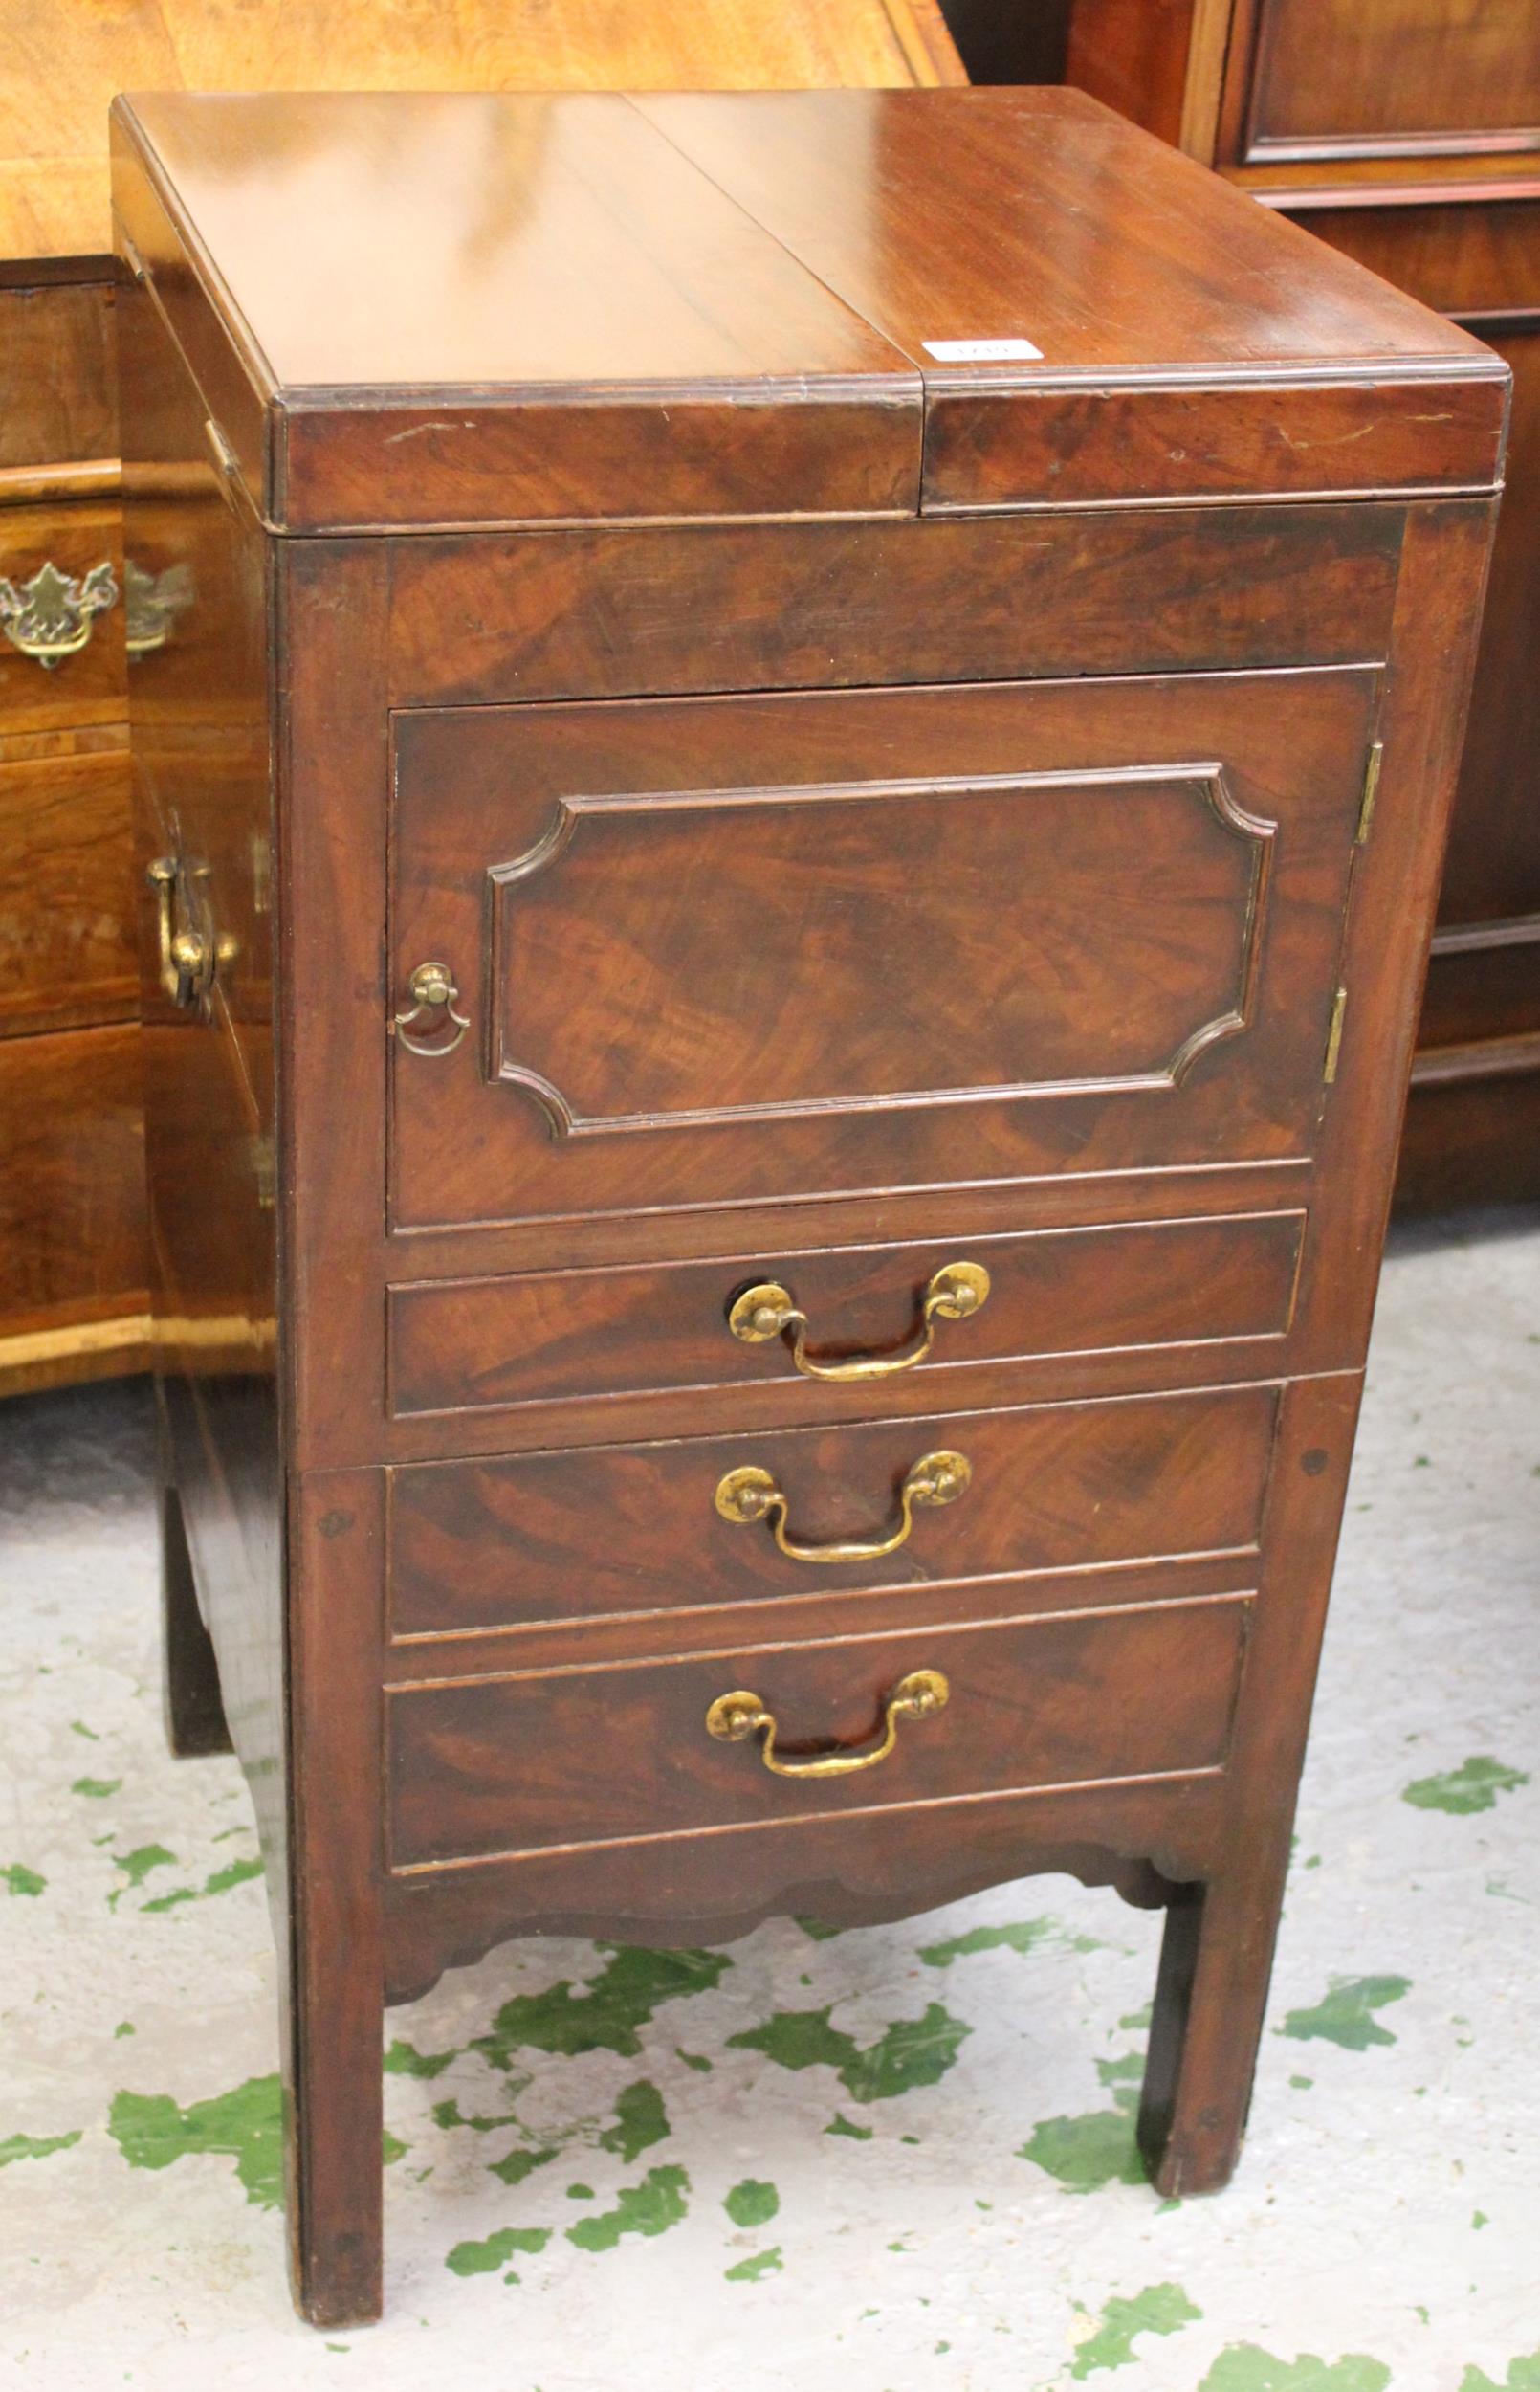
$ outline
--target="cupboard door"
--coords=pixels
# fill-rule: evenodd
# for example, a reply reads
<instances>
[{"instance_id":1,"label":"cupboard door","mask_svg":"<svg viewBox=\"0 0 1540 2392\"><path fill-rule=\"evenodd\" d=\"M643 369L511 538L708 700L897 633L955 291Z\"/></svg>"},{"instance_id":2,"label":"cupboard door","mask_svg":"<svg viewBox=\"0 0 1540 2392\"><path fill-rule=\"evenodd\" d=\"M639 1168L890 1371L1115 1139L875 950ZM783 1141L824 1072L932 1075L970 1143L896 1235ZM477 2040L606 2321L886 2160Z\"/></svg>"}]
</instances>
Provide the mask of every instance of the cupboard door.
<instances>
[{"instance_id":1,"label":"cupboard door","mask_svg":"<svg viewBox=\"0 0 1540 2392\"><path fill-rule=\"evenodd\" d=\"M390 945L395 1000L392 1215L396 1229L639 1211L1078 1172L1308 1158L1318 1116L1348 880L1379 683L1371 669L426 712L396 719Z\"/></svg>"},{"instance_id":2,"label":"cupboard door","mask_svg":"<svg viewBox=\"0 0 1540 2392\"><path fill-rule=\"evenodd\" d=\"M1257 0L1246 144L1247 161L1514 150L1540 144L1540 0Z\"/></svg>"}]
</instances>

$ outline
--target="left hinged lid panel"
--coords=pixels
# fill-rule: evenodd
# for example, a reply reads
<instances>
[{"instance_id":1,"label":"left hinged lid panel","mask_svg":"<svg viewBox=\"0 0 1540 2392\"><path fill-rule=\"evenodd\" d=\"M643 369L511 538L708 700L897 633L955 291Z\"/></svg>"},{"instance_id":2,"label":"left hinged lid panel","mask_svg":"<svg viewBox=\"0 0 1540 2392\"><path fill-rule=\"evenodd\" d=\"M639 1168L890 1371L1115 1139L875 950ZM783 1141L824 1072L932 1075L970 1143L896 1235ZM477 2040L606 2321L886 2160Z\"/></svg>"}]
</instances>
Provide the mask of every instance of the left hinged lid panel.
<instances>
[{"instance_id":1,"label":"left hinged lid panel","mask_svg":"<svg viewBox=\"0 0 1540 2392\"><path fill-rule=\"evenodd\" d=\"M909 361L616 95L395 95L157 96L116 103L115 173L119 215L198 375L209 350L236 365L246 386L245 418L223 426L267 519L279 531L317 532L533 522L803 515L887 515L917 512L923 431L922 377Z\"/></svg>"}]
</instances>

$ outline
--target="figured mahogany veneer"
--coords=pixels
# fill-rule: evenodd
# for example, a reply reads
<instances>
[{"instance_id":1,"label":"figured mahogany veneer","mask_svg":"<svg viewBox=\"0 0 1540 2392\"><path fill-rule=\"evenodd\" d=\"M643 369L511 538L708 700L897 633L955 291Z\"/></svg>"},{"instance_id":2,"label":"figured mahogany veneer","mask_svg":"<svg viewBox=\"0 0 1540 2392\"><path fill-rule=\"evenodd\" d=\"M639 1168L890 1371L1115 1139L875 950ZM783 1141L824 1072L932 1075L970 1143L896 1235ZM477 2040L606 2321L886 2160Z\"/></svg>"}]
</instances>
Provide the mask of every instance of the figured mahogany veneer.
<instances>
[{"instance_id":1,"label":"figured mahogany veneer","mask_svg":"<svg viewBox=\"0 0 1540 2392\"><path fill-rule=\"evenodd\" d=\"M1169 1913L1140 2137L1165 2192L1215 2189L1235 2163L1264 2006L1490 525L1507 375L1495 358L1072 95L146 101L117 112L130 532L137 552L196 583L199 611L132 683L150 1164L163 1406L168 1716L179 1750L234 1741L259 1802L281 1932L296 2283L306 2315L335 2325L380 2305L380 2008L519 1931L669 1941L727 1937L784 1909L855 1925L1036 1869L1067 1869Z\"/></svg>"},{"instance_id":2,"label":"figured mahogany veneer","mask_svg":"<svg viewBox=\"0 0 1540 2392\"><path fill-rule=\"evenodd\" d=\"M927 1285L953 1258L951 1247L906 1244L615 1270L567 1271L395 1287L390 1293L390 1407L397 1417L487 1407L517 1413L605 1397L682 1391L712 1398L714 1414L731 1391L794 1381L797 1370L785 1337L746 1343L729 1330L733 1297L757 1284L781 1283L814 1321L808 1351L815 1369L869 1353L882 1361L913 1345ZM1052 1354L1285 1335L1290 1324L1305 1220L1298 1211L954 1240L991 1275L990 1295L961 1335L941 1325L923 1369L927 1386L989 1363ZM841 1381L802 1382L798 1402L810 1410Z\"/></svg>"},{"instance_id":3,"label":"figured mahogany veneer","mask_svg":"<svg viewBox=\"0 0 1540 2392\"><path fill-rule=\"evenodd\" d=\"M1299 1158L1310 1153L1333 993L1332 964L1379 696L1373 671L1283 676L1054 683L665 704L407 714L396 723L391 941L401 981L423 953L450 959L473 1033L432 1073L397 1045L391 1218L399 1229L1186 1162Z\"/></svg>"},{"instance_id":4,"label":"figured mahogany veneer","mask_svg":"<svg viewBox=\"0 0 1540 2392\"><path fill-rule=\"evenodd\" d=\"M1251 1387L1016 1411L945 1414L877 1423L404 1468L392 1473L389 1506L390 1629L404 1635L719 1606L1133 1561L1148 1555L1254 1550L1276 1416L1276 1390ZM916 1460L935 1450L962 1452L973 1475L954 1508L917 1511L910 1539L884 1561L809 1564L784 1556L767 1526L727 1522L714 1510L714 1490L731 1468L767 1469L787 1496L789 1533L812 1544L884 1534L896 1517L902 1481Z\"/></svg>"},{"instance_id":5,"label":"figured mahogany veneer","mask_svg":"<svg viewBox=\"0 0 1540 2392\"><path fill-rule=\"evenodd\" d=\"M1222 1766L1245 1645L1246 1603L1216 1600L929 1631L793 1648L735 1647L668 1664L393 1688L386 1708L389 1865L400 1871L552 1846L637 1842L914 1803L955 1802L1087 1780L1196 1774ZM784 1779L743 1766L742 1749L701 1737L699 1724L716 1695L742 1687L758 1693L781 1724L786 1756L867 1744L880 1726L869 1688L887 1691L919 1664L945 1672L949 1712L900 1728L891 1768L827 1780Z\"/></svg>"}]
</instances>

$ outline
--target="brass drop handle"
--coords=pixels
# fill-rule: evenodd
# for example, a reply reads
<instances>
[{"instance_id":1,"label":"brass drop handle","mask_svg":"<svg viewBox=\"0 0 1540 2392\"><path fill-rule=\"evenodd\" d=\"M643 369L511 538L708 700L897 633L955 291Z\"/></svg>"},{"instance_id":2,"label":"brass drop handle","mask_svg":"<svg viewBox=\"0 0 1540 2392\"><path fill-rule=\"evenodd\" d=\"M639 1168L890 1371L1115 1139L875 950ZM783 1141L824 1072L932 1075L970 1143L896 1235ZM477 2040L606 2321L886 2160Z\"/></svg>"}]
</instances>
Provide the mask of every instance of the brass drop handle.
<instances>
[{"instance_id":1,"label":"brass drop handle","mask_svg":"<svg viewBox=\"0 0 1540 2392\"><path fill-rule=\"evenodd\" d=\"M793 1333L792 1357L797 1371L805 1377L825 1381L864 1381L886 1377L912 1368L926 1358L933 1346L937 1319L962 1319L979 1311L989 1296L991 1281L984 1267L961 1259L943 1266L934 1274L925 1291L918 1331L907 1345L893 1354L855 1356L822 1362L809 1354L807 1344L808 1319L785 1287L772 1280L749 1287L734 1300L727 1318L733 1335L745 1343L757 1343Z\"/></svg>"},{"instance_id":2,"label":"brass drop handle","mask_svg":"<svg viewBox=\"0 0 1540 2392\"><path fill-rule=\"evenodd\" d=\"M874 1766L893 1752L900 1719L920 1719L939 1712L949 1701L950 1686L943 1672L924 1669L903 1676L884 1704L885 1729L879 1743L865 1751L835 1751L800 1760L784 1760L775 1751L780 1723L756 1694L737 1690L715 1698L706 1714L707 1732L717 1740L742 1742L763 1730L760 1758L766 1769L779 1776L802 1780L849 1775Z\"/></svg>"},{"instance_id":3,"label":"brass drop handle","mask_svg":"<svg viewBox=\"0 0 1540 2392\"><path fill-rule=\"evenodd\" d=\"M187 876L182 864L175 858L159 857L148 866L147 876L157 893L160 978L163 990L173 1003L185 1009L194 1008L210 992L219 952L211 931L178 925L178 894L182 897L184 913L188 909Z\"/></svg>"},{"instance_id":4,"label":"brass drop handle","mask_svg":"<svg viewBox=\"0 0 1540 2392\"><path fill-rule=\"evenodd\" d=\"M773 1474L759 1466L744 1465L726 1473L716 1487L714 1505L720 1516L733 1524L751 1525L769 1519L779 1550L792 1560L820 1565L877 1560L896 1551L910 1537L916 1508L947 1506L964 1495L971 1481L971 1465L960 1452L937 1451L924 1455L910 1467L900 1490L900 1518L895 1528L872 1539L841 1540L816 1545L799 1543L787 1532L787 1499Z\"/></svg>"},{"instance_id":5,"label":"brass drop handle","mask_svg":"<svg viewBox=\"0 0 1540 2392\"><path fill-rule=\"evenodd\" d=\"M470 1028L469 1018L455 1009L460 993L447 965L431 961L415 966L408 979L407 988L411 1003L394 1015L391 1026L395 1035L411 1053L431 1058L452 1054ZM423 1037L417 1026L425 1021L429 1032L449 1029L452 1033L446 1038Z\"/></svg>"},{"instance_id":6,"label":"brass drop handle","mask_svg":"<svg viewBox=\"0 0 1540 2392\"><path fill-rule=\"evenodd\" d=\"M120 593L111 564L103 561L79 578L64 573L50 559L21 587L0 575L0 630L21 653L50 672L85 647L92 635L94 617L114 606Z\"/></svg>"}]
</instances>

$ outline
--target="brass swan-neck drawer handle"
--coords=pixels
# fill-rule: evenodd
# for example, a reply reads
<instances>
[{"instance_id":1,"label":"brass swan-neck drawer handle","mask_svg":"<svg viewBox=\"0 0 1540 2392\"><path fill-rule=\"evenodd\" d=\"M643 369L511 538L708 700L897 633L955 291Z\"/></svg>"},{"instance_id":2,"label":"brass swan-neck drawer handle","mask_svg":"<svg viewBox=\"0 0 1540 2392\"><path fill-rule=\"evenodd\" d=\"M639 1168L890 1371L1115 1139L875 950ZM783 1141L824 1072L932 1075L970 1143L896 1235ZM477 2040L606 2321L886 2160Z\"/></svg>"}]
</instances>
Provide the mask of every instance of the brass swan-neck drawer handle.
<instances>
[{"instance_id":1,"label":"brass swan-neck drawer handle","mask_svg":"<svg viewBox=\"0 0 1540 2392\"><path fill-rule=\"evenodd\" d=\"M20 653L50 672L85 647L92 637L94 616L109 610L119 598L119 587L110 563L104 561L78 578L63 572L50 559L21 587L0 575L0 630Z\"/></svg>"},{"instance_id":2,"label":"brass swan-neck drawer handle","mask_svg":"<svg viewBox=\"0 0 1540 2392\"><path fill-rule=\"evenodd\" d=\"M763 1730L760 1758L766 1769L779 1776L797 1779L827 1778L851 1774L873 1767L889 1757L894 1747L900 1719L932 1716L946 1706L951 1692L947 1678L939 1672L922 1669L903 1676L884 1704L885 1725L881 1740L868 1750L828 1752L800 1760L784 1760L775 1751L780 1723L756 1694L737 1690L715 1698L705 1716L708 1733L720 1741L742 1742Z\"/></svg>"},{"instance_id":3,"label":"brass swan-neck drawer handle","mask_svg":"<svg viewBox=\"0 0 1540 2392\"><path fill-rule=\"evenodd\" d=\"M962 1453L943 1451L926 1454L911 1465L900 1490L900 1517L896 1528L872 1539L841 1540L816 1545L799 1543L788 1535L786 1497L773 1474L759 1466L744 1465L726 1473L716 1487L714 1505L720 1516L733 1524L751 1525L769 1519L779 1550L794 1561L825 1565L876 1560L894 1552L910 1537L916 1508L947 1506L964 1495L971 1481L971 1465Z\"/></svg>"},{"instance_id":4,"label":"brass swan-neck drawer handle","mask_svg":"<svg viewBox=\"0 0 1540 2392\"><path fill-rule=\"evenodd\" d=\"M407 986L411 1003L394 1015L391 1027L400 1043L413 1054L430 1058L446 1056L455 1052L470 1027L470 1019L456 1009L460 992L448 966L432 960L412 969ZM451 1036L434 1039L430 1033L449 1029ZM421 1024L430 1034L424 1037Z\"/></svg>"},{"instance_id":5,"label":"brass swan-neck drawer handle","mask_svg":"<svg viewBox=\"0 0 1540 2392\"><path fill-rule=\"evenodd\" d=\"M198 1008L210 994L219 962L231 960L232 948L216 941L207 918L207 867L188 868L176 857L159 857L147 867L147 877L157 894L160 981L163 991L181 1009Z\"/></svg>"},{"instance_id":6,"label":"brass swan-neck drawer handle","mask_svg":"<svg viewBox=\"0 0 1540 2392\"><path fill-rule=\"evenodd\" d=\"M785 1287L774 1280L751 1286L736 1298L727 1317L731 1333L742 1342L757 1344L793 1332L792 1358L797 1371L807 1378L828 1381L862 1381L886 1377L913 1367L931 1352L937 1319L963 1319L982 1309L990 1292L990 1277L983 1266L963 1259L944 1265L934 1274L924 1295L919 1328L908 1345L893 1354L851 1356L841 1360L820 1361L807 1351L808 1319Z\"/></svg>"}]
</instances>

